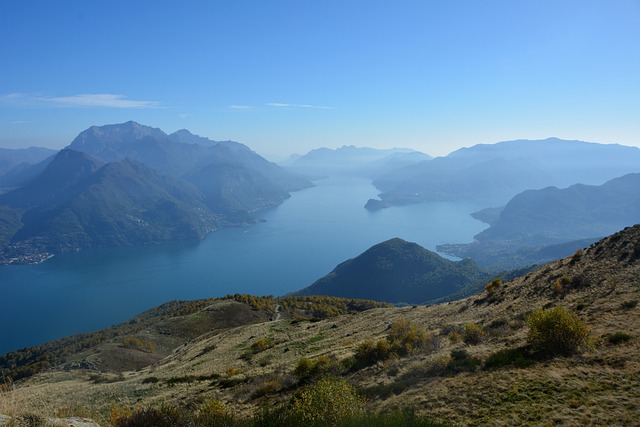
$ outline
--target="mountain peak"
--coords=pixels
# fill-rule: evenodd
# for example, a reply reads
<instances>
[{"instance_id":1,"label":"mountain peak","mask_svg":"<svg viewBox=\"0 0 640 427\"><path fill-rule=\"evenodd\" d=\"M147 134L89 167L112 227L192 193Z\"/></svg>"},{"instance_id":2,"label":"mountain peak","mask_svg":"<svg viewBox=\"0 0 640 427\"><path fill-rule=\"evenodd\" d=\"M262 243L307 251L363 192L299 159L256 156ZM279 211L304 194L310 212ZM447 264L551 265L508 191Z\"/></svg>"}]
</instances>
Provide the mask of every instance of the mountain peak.
<instances>
[{"instance_id":1,"label":"mountain peak","mask_svg":"<svg viewBox=\"0 0 640 427\"><path fill-rule=\"evenodd\" d=\"M142 125L133 121L129 121L124 123L99 126L93 126L79 134L72 142L68 148L86 152L93 154L103 150L106 146L133 142L148 137L163 139L167 138L167 134L158 128Z\"/></svg>"}]
</instances>

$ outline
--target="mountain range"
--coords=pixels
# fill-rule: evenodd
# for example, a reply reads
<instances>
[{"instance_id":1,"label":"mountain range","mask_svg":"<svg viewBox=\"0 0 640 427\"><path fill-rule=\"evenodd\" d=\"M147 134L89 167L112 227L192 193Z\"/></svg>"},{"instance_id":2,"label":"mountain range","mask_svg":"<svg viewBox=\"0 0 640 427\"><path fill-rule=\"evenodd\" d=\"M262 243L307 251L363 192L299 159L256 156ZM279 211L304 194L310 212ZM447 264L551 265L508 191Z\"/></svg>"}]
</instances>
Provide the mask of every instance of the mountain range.
<instances>
[{"instance_id":1,"label":"mountain range","mask_svg":"<svg viewBox=\"0 0 640 427\"><path fill-rule=\"evenodd\" d=\"M382 174L387 173L424 161L430 160L431 156L415 150L403 148L379 149L366 147L344 146L336 149L332 149L324 147L312 150L304 155L295 155L281 165L294 172L307 176L317 177L335 175L341 175L360 176L370 178L374 178Z\"/></svg>"},{"instance_id":2,"label":"mountain range","mask_svg":"<svg viewBox=\"0 0 640 427\"><path fill-rule=\"evenodd\" d=\"M488 207L503 204L520 192L530 189L539 189L551 186L564 187L578 183L596 185L619 176L640 171L640 148L614 144L600 144L551 138L543 140L525 140L507 141L494 144L480 144L457 150L447 156L416 164L379 176L373 183L381 192L379 201L370 203L368 207L375 208L429 201L479 201Z\"/></svg>"},{"instance_id":3,"label":"mountain range","mask_svg":"<svg viewBox=\"0 0 640 427\"><path fill-rule=\"evenodd\" d=\"M23 165L8 172L0 180L16 187L0 196L0 257L3 263L39 262L52 254L94 247L157 243L199 239L209 232L221 227L256 222L256 212L279 204L289 196L289 192L313 186L307 179L296 176L269 162L242 144L230 141L216 142L194 135L184 129L169 136L158 129L131 122L117 125L94 126L80 133L67 148L35 164Z\"/></svg>"}]
</instances>

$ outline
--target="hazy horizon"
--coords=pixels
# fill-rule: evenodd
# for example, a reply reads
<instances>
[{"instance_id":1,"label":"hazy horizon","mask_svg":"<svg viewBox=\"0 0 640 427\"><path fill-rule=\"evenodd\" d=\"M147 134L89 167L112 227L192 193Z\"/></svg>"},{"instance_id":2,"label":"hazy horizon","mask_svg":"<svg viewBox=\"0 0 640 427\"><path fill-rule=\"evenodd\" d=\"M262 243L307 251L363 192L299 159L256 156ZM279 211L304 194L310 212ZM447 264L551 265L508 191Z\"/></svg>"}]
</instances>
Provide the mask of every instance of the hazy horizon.
<instances>
[{"instance_id":1,"label":"hazy horizon","mask_svg":"<svg viewBox=\"0 0 640 427\"><path fill-rule=\"evenodd\" d=\"M298 2L285 0L265 3L246 2L154 3L116 1L107 3L72 1L49 3L29 1L0 4L0 51L4 64L0 90L0 146L11 148L38 146L60 149L69 144L78 133L91 126L134 121L170 132L183 128L214 140L234 140L245 144L266 158L277 161L323 146L407 147L438 157L461 147L509 140L557 138L638 146L640 142L640 51L636 48L640 39L640 2L633 0L598 1L450 2Z\"/></svg>"}]
</instances>

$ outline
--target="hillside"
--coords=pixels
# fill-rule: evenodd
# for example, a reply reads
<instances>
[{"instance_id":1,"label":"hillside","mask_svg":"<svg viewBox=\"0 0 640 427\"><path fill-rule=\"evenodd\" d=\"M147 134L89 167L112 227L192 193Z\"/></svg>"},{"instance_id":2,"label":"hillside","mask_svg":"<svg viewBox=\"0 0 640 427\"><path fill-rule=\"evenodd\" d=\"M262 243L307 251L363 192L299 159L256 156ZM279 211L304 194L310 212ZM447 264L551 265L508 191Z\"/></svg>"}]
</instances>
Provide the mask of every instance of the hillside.
<instances>
[{"instance_id":1,"label":"hillside","mask_svg":"<svg viewBox=\"0 0 640 427\"><path fill-rule=\"evenodd\" d=\"M449 295L488 279L487 275L479 270L471 260L456 262L448 260L414 243L395 238L374 246L355 258L343 262L327 275L305 288L294 293L294 295L327 295L340 297L369 299L394 303L420 304Z\"/></svg>"},{"instance_id":2,"label":"hillside","mask_svg":"<svg viewBox=\"0 0 640 427\"><path fill-rule=\"evenodd\" d=\"M577 249L588 245L602 237L640 221L640 174L635 173L613 179L599 186L578 184L562 189L550 187L539 190L528 190L517 195L509 201L505 207L499 210L485 210L477 213L476 217L487 221L492 226L476 235L474 243L457 245L441 245L437 249L454 256L471 258L487 269L498 265L502 267L516 268L536 263L541 263L571 254Z\"/></svg>"},{"instance_id":3,"label":"hillside","mask_svg":"<svg viewBox=\"0 0 640 427\"><path fill-rule=\"evenodd\" d=\"M249 417L266 406L274 408L287 404L291 395L321 372L331 373L349 381L366 400L365 407L372 413L410 406L419 415L450 425L634 425L640 408L640 306L640 224L606 238L575 256L557 261L475 296L439 305L398 308L373 308L345 315L336 310L332 318L311 322L276 314L291 309L279 300L237 296L225 301L196 302L188 311L176 310L165 319L165 329L136 320L129 322L130 333L143 341L108 338L100 348L86 348L66 357L66 363L5 388L0 392L0 413L14 415L26 411L47 416L58 411L88 414L106 426L114 408L175 406L196 408L211 397L238 417ZM560 306L574 313L589 329L591 345L570 356L536 357L527 346L527 319L533 310ZM389 340L390 326L408 322L426 333L426 346L373 364L353 364L369 340ZM246 325L216 325L211 316L227 304L254 304L257 316ZM91 364L93 355L103 358L108 347L155 360L152 365L131 370L114 363L122 358L114 356L110 367ZM146 341L161 348L161 340L181 339L181 343L166 359ZM197 325L208 331L192 339L179 334ZM316 302L310 300L300 306L312 311ZM272 320L258 319L264 308Z\"/></svg>"},{"instance_id":4,"label":"hillside","mask_svg":"<svg viewBox=\"0 0 640 427\"><path fill-rule=\"evenodd\" d=\"M593 185L600 185L606 181L625 174L638 172L640 161L640 149L612 144L599 144L550 138L545 140L525 140L509 141L492 144L480 144L455 151L445 157L436 158L428 162L422 162L381 176L374 180L374 185L383 192L379 197L388 206L431 201L476 200L491 206L501 205L520 192L530 189L538 189L550 186L564 187L578 183ZM380 204L369 204L376 207Z\"/></svg>"},{"instance_id":5,"label":"hillside","mask_svg":"<svg viewBox=\"0 0 640 427\"><path fill-rule=\"evenodd\" d=\"M189 184L159 174L144 165L128 160L106 164L82 153L71 150L63 150L55 157L42 174L25 186L0 196L0 229L2 257L7 262L28 262L41 259L49 254L71 251L85 248L166 242L199 239L219 225L220 219L207 210L197 190Z\"/></svg>"}]
</instances>

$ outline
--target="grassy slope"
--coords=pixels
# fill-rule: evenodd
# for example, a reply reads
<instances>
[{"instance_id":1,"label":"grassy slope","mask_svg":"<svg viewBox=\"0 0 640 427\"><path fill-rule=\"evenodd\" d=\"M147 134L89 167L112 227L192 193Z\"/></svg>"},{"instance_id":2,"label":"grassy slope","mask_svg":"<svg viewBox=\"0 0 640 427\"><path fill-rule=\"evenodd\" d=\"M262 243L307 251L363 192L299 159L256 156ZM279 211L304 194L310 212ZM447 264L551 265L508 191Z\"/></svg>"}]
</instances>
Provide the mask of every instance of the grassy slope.
<instances>
[{"instance_id":1,"label":"grassy slope","mask_svg":"<svg viewBox=\"0 0 640 427\"><path fill-rule=\"evenodd\" d=\"M582 256L553 262L509 283L491 296L485 293L462 300L428 307L378 308L315 322L293 322L288 318L210 331L193 339L153 365L138 370L119 373L100 372L80 369L47 371L12 387L0 397L0 413L26 411L50 414L61 408L82 407L100 415L95 417L104 423L111 405L140 406L197 402L207 397L219 399L239 414L249 415L262 405L286 401L298 379L291 373L300 357L315 359L325 354L341 359L350 357L359 342L385 337L390 322L401 317L423 326L439 337L440 345L436 351L388 361L354 372L343 373L367 398L371 409L377 411L411 404L418 412L453 424L470 425L538 425L557 424L628 425L636 423L640 405L640 305L640 225L608 238L585 251ZM483 361L498 350L522 347L525 343L527 330L524 320L533 309L559 304L575 312L591 328L594 347L577 356L536 362L528 368L505 367L493 370L481 369L456 374L441 368L450 361L451 350L465 349L471 357ZM467 322L483 326L486 334L481 344L469 345L449 340L451 331L460 330ZM624 332L632 336L629 342L613 345L606 338L616 332ZM561 292L553 292L553 284L565 275L570 280ZM264 338L271 347L254 354L251 346Z\"/></svg>"}]
</instances>

